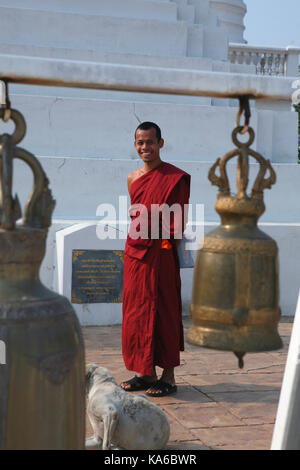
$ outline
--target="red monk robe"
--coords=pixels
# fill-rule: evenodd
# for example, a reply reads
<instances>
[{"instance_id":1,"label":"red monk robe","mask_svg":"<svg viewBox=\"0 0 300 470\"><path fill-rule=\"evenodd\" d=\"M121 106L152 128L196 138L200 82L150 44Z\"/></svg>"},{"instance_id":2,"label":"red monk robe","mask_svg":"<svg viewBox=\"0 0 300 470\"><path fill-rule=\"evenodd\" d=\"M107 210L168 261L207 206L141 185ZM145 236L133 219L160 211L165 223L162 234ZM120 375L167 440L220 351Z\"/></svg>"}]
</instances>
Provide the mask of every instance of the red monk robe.
<instances>
[{"instance_id":1,"label":"red monk robe","mask_svg":"<svg viewBox=\"0 0 300 470\"><path fill-rule=\"evenodd\" d=\"M126 244L124 258L123 311L122 334L122 346L124 362L127 369L145 375L152 375L153 367L158 366L163 369L173 368L180 364L180 351L184 351L182 316L180 271L176 245L173 233L179 230L184 231L184 225L171 220L169 242L162 244L162 239L141 238L132 239L129 232ZM145 173L133 181L130 190L132 208L136 204L142 204L147 207L149 222L151 218L151 204L165 204L170 206L176 203L180 204L184 217L184 205L188 204L190 191L190 175L168 163L162 162L159 166ZM133 225L136 214L132 219L131 226ZM164 245L168 248L168 244L170 249L164 249Z\"/></svg>"}]
</instances>

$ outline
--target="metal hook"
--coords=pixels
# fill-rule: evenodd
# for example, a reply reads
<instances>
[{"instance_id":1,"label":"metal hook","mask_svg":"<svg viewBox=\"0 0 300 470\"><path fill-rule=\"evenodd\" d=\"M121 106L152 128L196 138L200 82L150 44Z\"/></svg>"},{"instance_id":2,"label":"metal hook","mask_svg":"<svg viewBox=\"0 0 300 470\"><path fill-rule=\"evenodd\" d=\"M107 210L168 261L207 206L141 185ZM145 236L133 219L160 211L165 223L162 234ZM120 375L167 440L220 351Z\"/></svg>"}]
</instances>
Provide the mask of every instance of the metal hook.
<instances>
[{"instance_id":1,"label":"metal hook","mask_svg":"<svg viewBox=\"0 0 300 470\"><path fill-rule=\"evenodd\" d=\"M4 109L4 114L2 118L4 122L6 122L10 119L11 115L11 103L9 98L8 87L8 79L4 78L0 80L2 84L1 103L1 108Z\"/></svg>"},{"instance_id":2,"label":"metal hook","mask_svg":"<svg viewBox=\"0 0 300 470\"><path fill-rule=\"evenodd\" d=\"M245 117L245 122L244 126L240 132L239 133L243 135L244 134L248 131L250 122L251 112L250 107L249 98L248 94L243 96L239 97L240 106L239 107L239 111L237 115L236 122L236 127L241 127L240 124L240 120L243 113L244 113Z\"/></svg>"}]
</instances>

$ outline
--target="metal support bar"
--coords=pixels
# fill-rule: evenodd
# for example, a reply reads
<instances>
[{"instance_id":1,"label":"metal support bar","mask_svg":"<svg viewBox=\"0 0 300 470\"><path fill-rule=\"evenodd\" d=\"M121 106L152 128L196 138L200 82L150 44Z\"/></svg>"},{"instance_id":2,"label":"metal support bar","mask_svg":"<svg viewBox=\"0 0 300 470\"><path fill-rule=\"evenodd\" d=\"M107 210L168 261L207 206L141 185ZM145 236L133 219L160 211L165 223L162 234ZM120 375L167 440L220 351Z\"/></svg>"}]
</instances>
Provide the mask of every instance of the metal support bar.
<instances>
[{"instance_id":1,"label":"metal support bar","mask_svg":"<svg viewBox=\"0 0 300 470\"><path fill-rule=\"evenodd\" d=\"M42 85L66 87L114 90L130 92L157 93L166 94L215 97L224 98L239 98L246 95L251 99L280 100L291 101L293 78L280 78L241 74L192 70L138 66L80 61L43 58L0 54L0 79L8 76L10 82L34 85Z\"/></svg>"}]
</instances>

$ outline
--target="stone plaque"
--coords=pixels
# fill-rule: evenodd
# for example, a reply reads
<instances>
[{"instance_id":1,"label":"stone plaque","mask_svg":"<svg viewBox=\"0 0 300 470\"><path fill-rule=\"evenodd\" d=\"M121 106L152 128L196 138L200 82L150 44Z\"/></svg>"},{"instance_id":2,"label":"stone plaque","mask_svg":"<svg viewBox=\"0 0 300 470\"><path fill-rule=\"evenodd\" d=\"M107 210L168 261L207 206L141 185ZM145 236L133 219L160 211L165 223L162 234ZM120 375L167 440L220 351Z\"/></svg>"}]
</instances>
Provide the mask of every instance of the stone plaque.
<instances>
[{"instance_id":1,"label":"stone plaque","mask_svg":"<svg viewBox=\"0 0 300 470\"><path fill-rule=\"evenodd\" d=\"M123 272L124 252L120 250L72 250L72 303L122 303L123 278Z\"/></svg>"}]
</instances>

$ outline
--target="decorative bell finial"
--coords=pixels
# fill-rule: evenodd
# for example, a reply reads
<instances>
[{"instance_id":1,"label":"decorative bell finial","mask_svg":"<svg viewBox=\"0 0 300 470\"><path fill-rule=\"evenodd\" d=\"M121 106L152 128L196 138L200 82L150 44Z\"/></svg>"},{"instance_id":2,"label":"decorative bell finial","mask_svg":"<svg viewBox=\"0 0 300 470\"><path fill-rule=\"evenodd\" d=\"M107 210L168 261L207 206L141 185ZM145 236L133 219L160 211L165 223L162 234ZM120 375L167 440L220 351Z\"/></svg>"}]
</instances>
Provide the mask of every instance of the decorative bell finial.
<instances>
[{"instance_id":1,"label":"decorative bell finial","mask_svg":"<svg viewBox=\"0 0 300 470\"><path fill-rule=\"evenodd\" d=\"M16 145L24 138L26 131L26 125L22 114L15 110L10 110L10 118L15 124L16 128L12 135L4 134L0 136L0 155L1 161L0 186L1 190L0 195L0 212L1 220L0 224L2 229L11 230L15 228L16 220L20 219L22 214L19 201L18 196L12 197L13 159L17 158L22 160L29 165L33 172L34 176L34 186L25 208L23 223L23 227L42 228L47 229L51 224L51 217L55 206L55 202L52 197L51 192L48 186L49 182L38 160L34 155ZM0 109L0 118L4 118L5 114L5 108Z\"/></svg>"}]
</instances>

